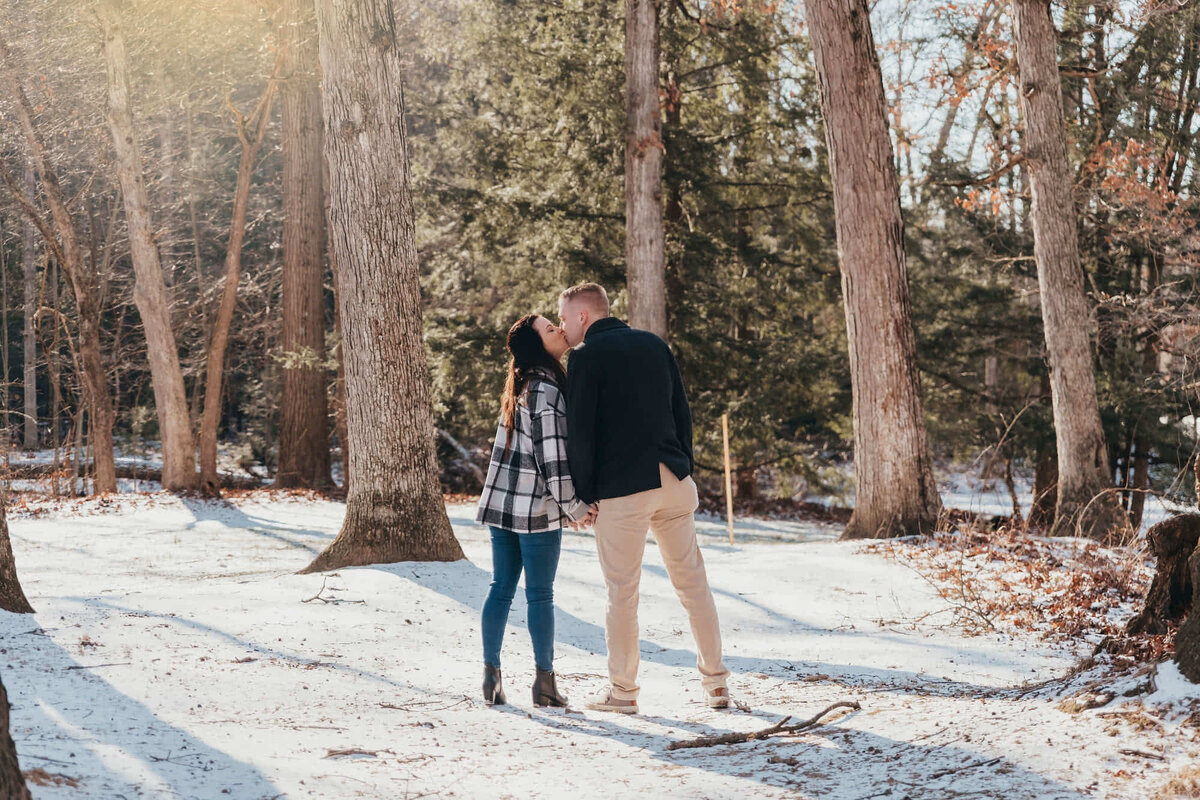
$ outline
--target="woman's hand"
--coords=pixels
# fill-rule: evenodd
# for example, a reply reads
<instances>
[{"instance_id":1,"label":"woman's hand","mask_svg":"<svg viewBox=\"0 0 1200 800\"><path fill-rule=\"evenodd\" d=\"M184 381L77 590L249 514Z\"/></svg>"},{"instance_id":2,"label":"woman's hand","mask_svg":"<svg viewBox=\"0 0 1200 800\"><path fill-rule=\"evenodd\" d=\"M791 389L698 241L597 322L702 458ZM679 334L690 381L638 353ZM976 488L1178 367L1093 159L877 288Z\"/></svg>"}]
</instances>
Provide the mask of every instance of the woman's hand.
<instances>
[{"instance_id":1,"label":"woman's hand","mask_svg":"<svg viewBox=\"0 0 1200 800\"><path fill-rule=\"evenodd\" d=\"M577 531L593 526L597 518L599 509L597 504L593 503L590 507L587 515L580 520L568 523L572 530Z\"/></svg>"}]
</instances>

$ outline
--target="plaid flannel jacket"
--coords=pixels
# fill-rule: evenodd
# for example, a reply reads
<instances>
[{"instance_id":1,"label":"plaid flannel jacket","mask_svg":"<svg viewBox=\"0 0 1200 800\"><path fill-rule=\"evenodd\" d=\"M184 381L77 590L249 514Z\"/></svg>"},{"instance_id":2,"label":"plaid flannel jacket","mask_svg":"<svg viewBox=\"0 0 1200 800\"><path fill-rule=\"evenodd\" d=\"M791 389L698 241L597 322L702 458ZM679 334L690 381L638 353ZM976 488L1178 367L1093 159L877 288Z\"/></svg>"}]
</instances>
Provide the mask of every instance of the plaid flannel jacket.
<instances>
[{"instance_id":1,"label":"plaid flannel jacket","mask_svg":"<svg viewBox=\"0 0 1200 800\"><path fill-rule=\"evenodd\" d=\"M577 498L569 470L566 451L566 400L553 380L533 377L527 385L514 416L513 442L505 454L507 432L502 421L499 425L488 471L479 503L476 519L478 523L520 533L544 532L559 529L567 522L580 520L587 515L590 506Z\"/></svg>"}]
</instances>

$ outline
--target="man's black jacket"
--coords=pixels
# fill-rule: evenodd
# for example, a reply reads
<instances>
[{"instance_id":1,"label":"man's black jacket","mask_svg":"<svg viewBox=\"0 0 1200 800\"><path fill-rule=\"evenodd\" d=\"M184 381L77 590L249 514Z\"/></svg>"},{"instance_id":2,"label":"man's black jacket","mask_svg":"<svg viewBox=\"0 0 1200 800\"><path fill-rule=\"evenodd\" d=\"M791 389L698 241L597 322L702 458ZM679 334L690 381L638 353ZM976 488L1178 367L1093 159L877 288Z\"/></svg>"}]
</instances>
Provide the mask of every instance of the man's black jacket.
<instances>
[{"instance_id":1,"label":"man's black jacket","mask_svg":"<svg viewBox=\"0 0 1200 800\"><path fill-rule=\"evenodd\" d=\"M588 502L624 496L660 487L659 463L665 464L681 481L693 471L692 428L690 411L677 363L665 342L650 332L634 329L614 317L595 321L587 330L583 344L571 353L567 375L567 455L578 498Z\"/></svg>"}]
</instances>

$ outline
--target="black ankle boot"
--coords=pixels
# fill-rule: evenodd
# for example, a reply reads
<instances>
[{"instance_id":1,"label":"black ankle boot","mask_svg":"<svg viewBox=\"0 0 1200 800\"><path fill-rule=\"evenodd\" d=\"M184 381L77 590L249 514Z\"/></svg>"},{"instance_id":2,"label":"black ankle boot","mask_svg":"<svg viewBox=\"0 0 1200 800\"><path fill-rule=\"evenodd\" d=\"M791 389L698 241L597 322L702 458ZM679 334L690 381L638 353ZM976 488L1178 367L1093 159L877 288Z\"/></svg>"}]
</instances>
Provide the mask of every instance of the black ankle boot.
<instances>
[{"instance_id":1,"label":"black ankle boot","mask_svg":"<svg viewBox=\"0 0 1200 800\"><path fill-rule=\"evenodd\" d=\"M548 672L537 669L535 681L532 688L532 696L534 705L540 707L548 706L555 707L567 707L567 698L559 693L556 687L555 675L552 671Z\"/></svg>"},{"instance_id":2,"label":"black ankle boot","mask_svg":"<svg viewBox=\"0 0 1200 800\"><path fill-rule=\"evenodd\" d=\"M507 704L502 684L501 669L486 664L484 668L483 693L484 700L487 705L502 705Z\"/></svg>"}]
</instances>

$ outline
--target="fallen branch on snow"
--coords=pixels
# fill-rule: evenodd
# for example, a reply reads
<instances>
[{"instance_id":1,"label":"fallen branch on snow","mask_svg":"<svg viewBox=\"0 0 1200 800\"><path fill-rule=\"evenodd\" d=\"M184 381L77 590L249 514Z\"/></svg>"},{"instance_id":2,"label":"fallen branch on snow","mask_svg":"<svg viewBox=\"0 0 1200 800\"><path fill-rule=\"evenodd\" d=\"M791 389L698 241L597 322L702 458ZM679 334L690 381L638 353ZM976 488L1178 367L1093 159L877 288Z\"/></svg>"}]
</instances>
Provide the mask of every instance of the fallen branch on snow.
<instances>
[{"instance_id":1,"label":"fallen branch on snow","mask_svg":"<svg viewBox=\"0 0 1200 800\"><path fill-rule=\"evenodd\" d=\"M859 711L861 707L857 701L840 701L829 706L808 720L791 725L785 725L792 717L785 717L773 726L758 731L746 733L731 733L673 742L668 745L667 749L672 750L705 747L727 744L743 743L765 738L777 734L795 733L816 726L825 715L839 708L846 708Z\"/></svg>"}]
</instances>

